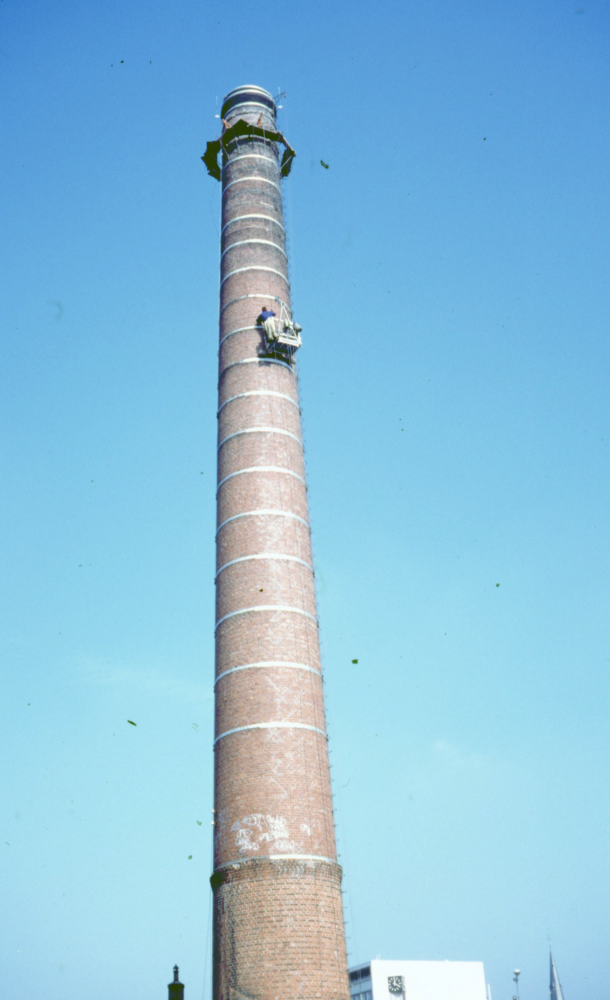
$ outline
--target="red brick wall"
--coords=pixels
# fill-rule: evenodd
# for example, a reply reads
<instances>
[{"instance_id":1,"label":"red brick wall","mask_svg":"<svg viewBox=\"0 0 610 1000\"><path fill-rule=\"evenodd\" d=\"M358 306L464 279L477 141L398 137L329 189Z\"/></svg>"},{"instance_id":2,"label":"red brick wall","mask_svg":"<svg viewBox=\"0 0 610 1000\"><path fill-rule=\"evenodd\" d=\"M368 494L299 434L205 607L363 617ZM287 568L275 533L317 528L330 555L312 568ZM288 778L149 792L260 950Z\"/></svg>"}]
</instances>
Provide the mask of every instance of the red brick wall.
<instances>
[{"instance_id":1,"label":"red brick wall","mask_svg":"<svg viewBox=\"0 0 610 1000\"><path fill-rule=\"evenodd\" d=\"M214 1000L320 998L349 998L341 892L341 868L337 863L298 394L296 366L263 359L263 340L254 322L265 303L280 315L276 295L291 309L277 146L259 138L233 141L223 171L219 373L216 619L216 702L214 892ZM252 103L226 114L229 125L239 118L275 127L272 113Z\"/></svg>"}]
</instances>

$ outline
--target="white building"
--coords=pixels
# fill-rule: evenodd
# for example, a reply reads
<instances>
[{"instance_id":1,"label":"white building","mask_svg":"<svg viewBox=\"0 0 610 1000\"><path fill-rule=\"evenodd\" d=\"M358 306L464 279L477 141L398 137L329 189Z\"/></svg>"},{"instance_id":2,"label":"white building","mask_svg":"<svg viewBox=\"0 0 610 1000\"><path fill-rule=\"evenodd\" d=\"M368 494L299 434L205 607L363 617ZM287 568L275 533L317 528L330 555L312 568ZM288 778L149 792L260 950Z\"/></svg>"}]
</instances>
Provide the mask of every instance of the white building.
<instances>
[{"instance_id":1,"label":"white building","mask_svg":"<svg viewBox=\"0 0 610 1000\"><path fill-rule=\"evenodd\" d=\"M353 967L349 971L351 1000L488 1000L482 962L448 961L420 961L382 960L378 959Z\"/></svg>"}]
</instances>

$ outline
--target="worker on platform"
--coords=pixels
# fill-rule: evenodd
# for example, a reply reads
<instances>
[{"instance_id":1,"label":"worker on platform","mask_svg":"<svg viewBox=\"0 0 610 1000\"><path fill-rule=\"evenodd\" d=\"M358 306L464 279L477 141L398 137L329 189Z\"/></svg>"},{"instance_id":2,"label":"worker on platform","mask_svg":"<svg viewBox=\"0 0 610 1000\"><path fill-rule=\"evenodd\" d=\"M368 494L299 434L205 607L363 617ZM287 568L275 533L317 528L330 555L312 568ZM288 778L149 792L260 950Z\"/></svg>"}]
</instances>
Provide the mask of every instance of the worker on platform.
<instances>
[{"instance_id":1,"label":"worker on platform","mask_svg":"<svg viewBox=\"0 0 610 1000\"><path fill-rule=\"evenodd\" d=\"M268 341L271 341L277 339L277 333L275 323L275 318L276 314L265 305L256 322L262 325Z\"/></svg>"}]
</instances>

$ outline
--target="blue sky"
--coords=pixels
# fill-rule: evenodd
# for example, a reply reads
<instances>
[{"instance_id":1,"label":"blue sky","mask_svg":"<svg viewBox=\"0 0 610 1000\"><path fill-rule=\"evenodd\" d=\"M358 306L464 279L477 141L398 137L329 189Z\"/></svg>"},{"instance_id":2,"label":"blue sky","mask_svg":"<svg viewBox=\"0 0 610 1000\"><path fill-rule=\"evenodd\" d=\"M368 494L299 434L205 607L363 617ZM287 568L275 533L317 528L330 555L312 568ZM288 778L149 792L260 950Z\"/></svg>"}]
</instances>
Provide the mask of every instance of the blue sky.
<instances>
[{"instance_id":1,"label":"blue sky","mask_svg":"<svg viewBox=\"0 0 610 1000\"><path fill-rule=\"evenodd\" d=\"M567 1000L605 998L609 883L608 682L608 192L609 4L600 0L304 4L3 0L0 9L2 84L2 362L4 779L2 806L5 896L1 962L6 990L30 997L162 997L176 961L190 1000L210 997L209 936L216 370L219 190L198 159L217 132L216 103L230 88L249 82L285 92L281 124L298 154L286 191L295 313L303 328L300 373L339 842L345 877L349 962L381 958L483 960L494 1000L511 1000L514 967L520 967L522 1000L546 997L549 935Z\"/></svg>"}]
</instances>

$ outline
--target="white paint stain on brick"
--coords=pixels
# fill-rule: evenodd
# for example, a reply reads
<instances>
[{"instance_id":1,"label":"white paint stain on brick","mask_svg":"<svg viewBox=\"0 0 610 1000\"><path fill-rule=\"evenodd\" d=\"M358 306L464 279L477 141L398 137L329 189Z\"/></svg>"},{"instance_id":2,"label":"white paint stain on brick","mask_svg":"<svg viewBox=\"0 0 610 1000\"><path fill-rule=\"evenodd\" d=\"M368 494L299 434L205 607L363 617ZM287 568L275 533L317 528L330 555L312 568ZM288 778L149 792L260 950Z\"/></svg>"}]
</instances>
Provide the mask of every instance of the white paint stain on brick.
<instances>
[{"instance_id":1,"label":"white paint stain on brick","mask_svg":"<svg viewBox=\"0 0 610 1000\"><path fill-rule=\"evenodd\" d=\"M286 817L260 814L251 814L235 822L230 830L236 834L235 841L236 846L242 850L249 851L258 851L262 845L267 844L278 850L295 852L303 850L303 843L289 839L289 829ZM301 824L301 832L311 835L311 828L306 824Z\"/></svg>"}]
</instances>

